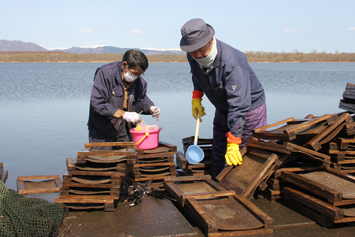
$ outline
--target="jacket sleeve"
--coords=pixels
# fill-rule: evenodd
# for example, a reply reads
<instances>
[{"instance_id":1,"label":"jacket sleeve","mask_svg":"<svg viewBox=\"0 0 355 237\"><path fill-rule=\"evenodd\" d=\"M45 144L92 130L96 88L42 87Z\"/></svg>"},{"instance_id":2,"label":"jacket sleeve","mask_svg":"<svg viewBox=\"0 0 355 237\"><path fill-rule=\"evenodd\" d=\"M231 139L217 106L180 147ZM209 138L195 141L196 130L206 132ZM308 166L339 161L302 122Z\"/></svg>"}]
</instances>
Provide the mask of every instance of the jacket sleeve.
<instances>
[{"instance_id":1,"label":"jacket sleeve","mask_svg":"<svg viewBox=\"0 0 355 237\"><path fill-rule=\"evenodd\" d=\"M225 88L227 96L227 102L229 106L228 114L227 118L229 118L227 122L230 129L231 134L236 137L241 137L243 128L245 121L245 114L250 110L251 104L250 88L249 77L250 79L249 71L239 66L234 66L227 74L225 84Z\"/></svg>"},{"instance_id":2,"label":"jacket sleeve","mask_svg":"<svg viewBox=\"0 0 355 237\"><path fill-rule=\"evenodd\" d=\"M98 69L95 74L94 84L93 84L91 96L91 104L95 111L100 114L104 116L112 117L118 109L119 108L115 108L109 103L110 95L112 92L110 88L109 82L106 77L107 77L103 71L99 69Z\"/></svg>"},{"instance_id":3,"label":"jacket sleeve","mask_svg":"<svg viewBox=\"0 0 355 237\"><path fill-rule=\"evenodd\" d=\"M196 80L194 75L192 75L193 89L194 92L195 90L203 92L202 90L195 81Z\"/></svg>"}]
</instances>

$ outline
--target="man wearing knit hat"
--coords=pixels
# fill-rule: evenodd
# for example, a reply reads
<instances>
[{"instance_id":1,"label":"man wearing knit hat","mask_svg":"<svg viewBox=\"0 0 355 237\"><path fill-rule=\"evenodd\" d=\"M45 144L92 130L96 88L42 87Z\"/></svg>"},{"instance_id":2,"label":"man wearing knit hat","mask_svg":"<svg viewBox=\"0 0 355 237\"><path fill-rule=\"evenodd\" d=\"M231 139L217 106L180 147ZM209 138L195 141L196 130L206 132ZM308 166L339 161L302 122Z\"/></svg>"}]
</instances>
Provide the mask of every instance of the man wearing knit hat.
<instances>
[{"instance_id":1,"label":"man wearing knit hat","mask_svg":"<svg viewBox=\"0 0 355 237\"><path fill-rule=\"evenodd\" d=\"M180 48L187 53L187 58L191 68L192 80L194 88L192 98L192 112L195 119L205 115L204 108L201 103L204 93L216 109L213 125L213 140L211 160L212 165L211 170L211 175L213 179L221 172L227 162L228 165L242 165L242 157L239 150L246 145L253 129L266 125L266 107L264 90L256 75L248 63L245 54L238 50L215 38L215 32L213 28L203 20L198 19L192 19L183 25L181 29L181 35Z\"/></svg>"}]
</instances>

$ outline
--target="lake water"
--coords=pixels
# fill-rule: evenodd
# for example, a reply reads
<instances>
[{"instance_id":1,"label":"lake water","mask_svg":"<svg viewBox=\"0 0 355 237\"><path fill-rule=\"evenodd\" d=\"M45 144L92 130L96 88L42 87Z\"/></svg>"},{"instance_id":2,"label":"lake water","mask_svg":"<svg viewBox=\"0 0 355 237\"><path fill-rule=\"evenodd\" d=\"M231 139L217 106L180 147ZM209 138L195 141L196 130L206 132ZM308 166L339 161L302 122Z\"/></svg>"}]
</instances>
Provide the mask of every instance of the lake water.
<instances>
[{"instance_id":1,"label":"lake water","mask_svg":"<svg viewBox=\"0 0 355 237\"><path fill-rule=\"evenodd\" d=\"M37 175L62 175L66 173L66 158L76 158L76 153L81 150L88 141L87 123L89 103L94 71L104 63L84 63L52 64L40 63L36 64L4 63L0 65L0 161L9 172L9 176L6 182L7 187L16 190L16 180L18 176ZM276 122L290 117L303 118L310 113L316 116L331 113L344 112L337 107L348 82L355 83L355 63L252 63L251 65L264 87L266 94L268 117L268 123ZM182 138L194 135L196 121L191 114L192 83L188 63L151 63L144 76L148 84L148 95L161 110L160 126L163 128L160 133L160 140L177 146L178 151L182 151ZM204 138L212 138L212 124L214 113L214 108L206 98L202 102L207 114L201 123L199 137ZM143 119L149 125L156 123L155 119L145 115Z\"/></svg>"}]
</instances>

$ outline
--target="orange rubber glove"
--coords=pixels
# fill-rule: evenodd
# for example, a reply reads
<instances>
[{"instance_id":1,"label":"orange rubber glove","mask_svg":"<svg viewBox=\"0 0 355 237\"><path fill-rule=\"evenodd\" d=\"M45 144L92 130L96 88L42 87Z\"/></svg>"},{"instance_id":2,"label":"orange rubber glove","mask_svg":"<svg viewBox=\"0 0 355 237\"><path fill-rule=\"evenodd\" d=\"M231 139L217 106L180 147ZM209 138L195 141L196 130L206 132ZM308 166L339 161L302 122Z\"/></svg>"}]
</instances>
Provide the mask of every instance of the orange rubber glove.
<instances>
[{"instance_id":1,"label":"orange rubber glove","mask_svg":"<svg viewBox=\"0 0 355 237\"><path fill-rule=\"evenodd\" d=\"M239 145L241 142L241 138L239 137L234 137L229 131L227 134L227 150L225 156L226 163L230 166L233 165L237 166L242 164L242 156L239 150Z\"/></svg>"},{"instance_id":2,"label":"orange rubber glove","mask_svg":"<svg viewBox=\"0 0 355 237\"><path fill-rule=\"evenodd\" d=\"M201 102L203 94L203 92L195 90L193 91L192 108L192 114L195 119L197 119L199 114L200 120L201 123L202 121L201 117L205 115L206 115L205 110L206 109L202 106Z\"/></svg>"}]
</instances>

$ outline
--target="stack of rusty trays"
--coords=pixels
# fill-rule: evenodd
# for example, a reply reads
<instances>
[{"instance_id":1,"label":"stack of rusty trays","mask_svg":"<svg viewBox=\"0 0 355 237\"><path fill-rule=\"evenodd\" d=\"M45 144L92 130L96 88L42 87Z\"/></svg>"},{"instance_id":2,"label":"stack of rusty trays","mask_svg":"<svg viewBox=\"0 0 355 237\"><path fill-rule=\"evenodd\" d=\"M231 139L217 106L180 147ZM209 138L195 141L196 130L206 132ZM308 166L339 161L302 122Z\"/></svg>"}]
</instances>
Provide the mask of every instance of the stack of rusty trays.
<instances>
[{"instance_id":1,"label":"stack of rusty trays","mask_svg":"<svg viewBox=\"0 0 355 237\"><path fill-rule=\"evenodd\" d=\"M292 141L297 139L300 142L306 143L317 135L326 128L334 123L333 117L329 114L318 117L313 117L313 115L307 115L304 119L300 119L290 118L268 125L253 130L253 135L254 137L266 140Z\"/></svg>"},{"instance_id":2,"label":"stack of rusty trays","mask_svg":"<svg viewBox=\"0 0 355 237\"><path fill-rule=\"evenodd\" d=\"M355 138L353 137L339 137L336 139L334 139L334 141L330 143L329 149L329 153L333 162L332 165L333 168L341 170L348 173L351 173L351 171L355 172Z\"/></svg>"},{"instance_id":3,"label":"stack of rusty trays","mask_svg":"<svg viewBox=\"0 0 355 237\"><path fill-rule=\"evenodd\" d=\"M276 170L270 177L266 182L267 188L263 190L262 189L258 190L258 194L262 195L271 201L275 201L275 200L283 198L282 189L284 185L280 178L282 170L283 171L311 171L318 170L322 168L322 166L305 166L304 164L295 162L290 160L287 164L277 169Z\"/></svg>"},{"instance_id":4,"label":"stack of rusty trays","mask_svg":"<svg viewBox=\"0 0 355 237\"><path fill-rule=\"evenodd\" d=\"M186 175L190 176L201 175L210 175L211 171L211 159L212 145L213 139L199 138L198 137L197 145L203 150L204 154L204 158L201 162L197 164L193 164L189 163L186 159L185 154L189 146L193 145L194 143L194 136L190 136L192 137L187 137L182 139L183 147L184 152L178 152L176 160L177 166L184 171L185 171Z\"/></svg>"},{"instance_id":5,"label":"stack of rusty trays","mask_svg":"<svg viewBox=\"0 0 355 237\"><path fill-rule=\"evenodd\" d=\"M163 179L168 176L176 176L176 168L174 158L177 153L177 147L173 145L160 141L157 148L146 150L136 147L137 155L128 159L128 168L129 172L125 179L131 184L136 183L143 185L148 181L152 179L153 181L150 187L160 188L164 187L163 183Z\"/></svg>"},{"instance_id":6,"label":"stack of rusty trays","mask_svg":"<svg viewBox=\"0 0 355 237\"><path fill-rule=\"evenodd\" d=\"M4 169L3 164L3 162L0 162L0 180L5 183L6 183L6 181L8 177L8 171Z\"/></svg>"},{"instance_id":7,"label":"stack of rusty trays","mask_svg":"<svg viewBox=\"0 0 355 237\"><path fill-rule=\"evenodd\" d=\"M313 150L318 151L327 147L332 140L340 136L351 136L355 134L354 131L355 124L353 119L350 115L349 113L343 113L339 114L333 114L332 117L334 119L334 123L326 127L321 131L314 137L308 141L303 146Z\"/></svg>"},{"instance_id":8,"label":"stack of rusty trays","mask_svg":"<svg viewBox=\"0 0 355 237\"><path fill-rule=\"evenodd\" d=\"M113 211L114 205L114 201L119 199L123 177L128 173L127 161L135 158L136 152L133 142L114 142L110 143L87 143L84 150L77 153L77 159L75 160L68 158L67 161L67 166L68 174L63 175L63 182L60 191L60 197L55 198L54 203L64 203L68 208L80 210L85 209L100 209L104 208L105 211ZM116 150L96 150L92 148L96 146L111 146L117 148Z\"/></svg>"},{"instance_id":9,"label":"stack of rusty trays","mask_svg":"<svg viewBox=\"0 0 355 237\"><path fill-rule=\"evenodd\" d=\"M234 190L228 190L211 179L210 175L201 175L199 176L168 177L164 179L164 183L165 189L172 197L176 199L179 204L193 215L202 229L204 230L206 236L229 236L273 233L273 220L247 199L243 196L235 194Z\"/></svg>"},{"instance_id":10,"label":"stack of rusty trays","mask_svg":"<svg viewBox=\"0 0 355 237\"><path fill-rule=\"evenodd\" d=\"M282 165L291 160L293 161L296 160L312 166L325 166L329 167L331 165L331 161L330 156L325 154L321 152L317 152L311 149L290 142L284 141L268 141L255 139L254 137L251 137L248 142L247 148L256 148L267 151L272 152L278 155L285 157L282 161Z\"/></svg>"},{"instance_id":11,"label":"stack of rusty trays","mask_svg":"<svg viewBox=\"0 0 355 237\"><path fill-rule=\"evenodd\" d=\"M282 171L280 178L285 184L283 191L283 195L286 203L323 226L331 227L335 224L353 222L355 222L355 177L329 167L323 167L322 169L314 171Z\"/></svg>"},{"instance_id":12,"label":"stack of rusty trays","mask_svg":"<svg viewBox=\"0 0 355 237\"><path fill-rule=\"evenodd\" d=\"M339 108L355 113L355 84L349 83L347 83L345 90L343 93L343 97L339 104Z\"/></svg>"},{"instance_id":13,"label":"stack of rusty trays","mask_svg":"<svg viewBox=\"0 0 355 237\"><path fill-rule=\"evenodd\" d=\"M291 157L303 162L312 164L313 165L320 165L329 167L331 164L330 156L325 152L320 149L327 146L327 143L341 132L344 126L350 118L348 113L340 115L336 114L332 115L329 114L318 117L313 117L313 115L309 115L303 119L296 120L293 118L286 119L260 128L253 130L253 137L265 141L269 144L277 144L283 146L283 149L289 151ZM268 146L270 145L265 144L263 149L274 151L274 145ZM257 146L251 143L247 146Z\"/></svg>"},{"instance_id":14,"label":"stack of rusty trays","mask_svg":"<svg viewBox=\"0 0 355 237\"><path fill-rule=\"evenodd\" d=\"M354 122L352 117L347 113L339 114L327 114L322 116L316 117L309 115L302 119L297 120L293 118L286 119L254 130L253 135L249 140L248 145L248 149L252 148L256 148L274 153L283 158L281 163L277 163L279 168L285 167L290 168L306 168L308 169L334 166L332 163L333 157L336 152L334 147L338 147L332 143L342 136L354 136L353 132ZM266 182L268 188L264 190L265 181L259 185L259 189L266 192L261 193L272 201L282 197L282 184L276 174L272 174Z\"/></svg>"}]
</instances>

